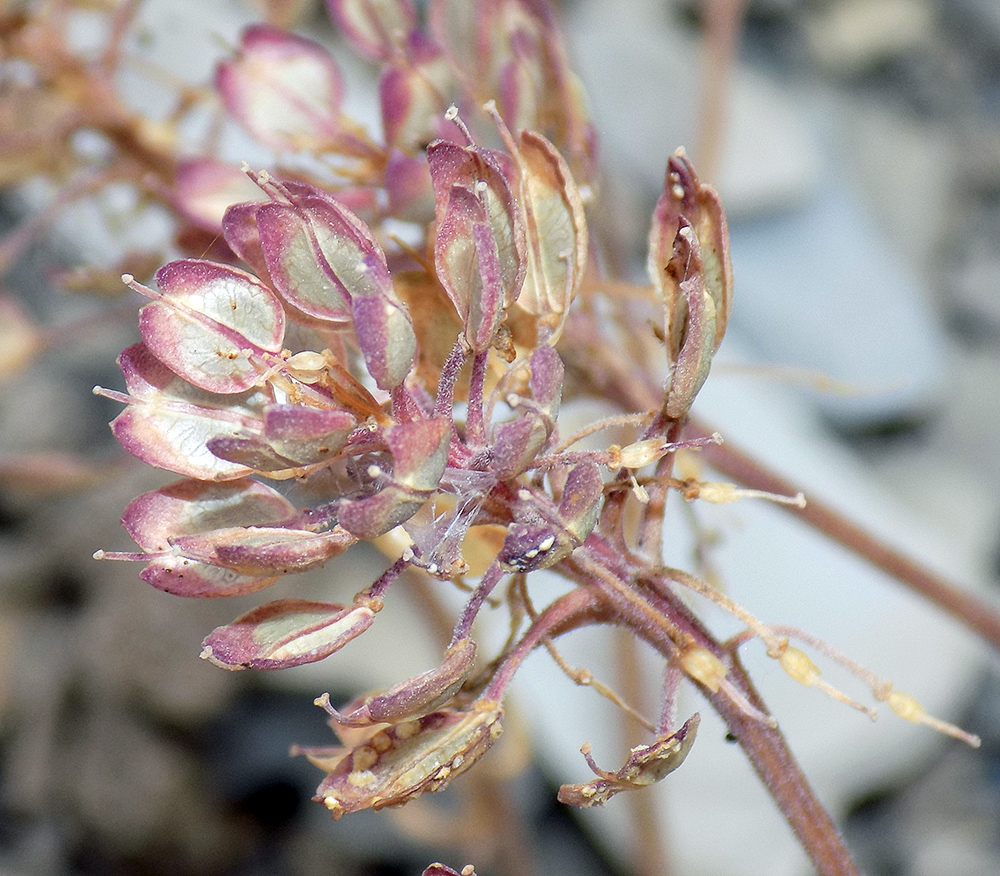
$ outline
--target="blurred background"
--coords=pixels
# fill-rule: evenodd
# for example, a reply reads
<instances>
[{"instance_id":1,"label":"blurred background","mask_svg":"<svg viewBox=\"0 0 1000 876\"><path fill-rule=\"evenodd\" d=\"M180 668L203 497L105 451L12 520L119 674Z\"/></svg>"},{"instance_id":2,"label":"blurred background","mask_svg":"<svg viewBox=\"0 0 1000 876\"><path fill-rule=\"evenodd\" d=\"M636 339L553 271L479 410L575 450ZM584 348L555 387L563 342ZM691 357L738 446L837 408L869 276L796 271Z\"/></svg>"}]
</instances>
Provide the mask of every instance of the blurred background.
<instances>
[{"instance_id":1,"label":"blurred background","mask_svg":"<svg viewBox=\"0 0 1000 876\"><path fill-rule=\"evenodd\" d=\"M115 355L135 340L135 302L121 297L117 275L168 244L170 221L121 185L56 208L67 177L55 144L70 111L25 94L34 72L0 56L0 449L0 876L83 874L417 874L434 859L487 874L546 873L806 874L810 866L720 727L707 721L688 763L637 805L618 797L604 812L580 821L554 801L557 784L587 777L578 746L590 740L602 766L620 756L619 719L540 660L530 661L517 685L504 739L483 763L444 793L395 813L363 813L336 823L310 797L322 774L287 748L333 741L311 698L328 689L336 702L430 666L435 650L420 632L418 587L395 598L372 632L327 663L269 676L224 672L197 658L203 636L255 604L255 600L183 601L140 583L137 565L93 562L94 549L130 549L117 520L129 500L172 479L124 456L106 428L119 406L90 394L93 385L121 388ZM669 154L683 145L706 180L719 187L730 218L737 291L733 322L697 412L730 438L942 573L997 600L1000 551L1000 6L993 0L568 0L558 6L576 68L587 87L608 173L598 225L632 255L641 279L648 220ZM977 752L886 716L874 726L747 656L752 672L866 872L872 876L986 876L1000 871L1000 661L971 634L773 509L744 506L705 513L699 524L721 535L711 560L729 591L759 616L814 631L984 740ZM354 115L375 121L371 84L315 4L147 0L124 44L130 57L117 82L128 104L156 119L172 82L150 69L162 67L192 88L204 84L243 26L266 13L332 46L347 75ZM382 561L360 550L312 574L305 589L327 596L340 575L369 581ZM78 51L98 52L106 18L100 4L82 4L71 30ZM605 682L615 683L615 640L567 642L567 656L596 670L595 655L608 655ZM51 16L55 4L8 1L0 16ZM232 156L264 167L269 156L231 134ZM103 144L76 130L71 147L99 158ZM679 564L690 565L691 543L680 535L670 540Z\"/></svg>"}]
</instances>

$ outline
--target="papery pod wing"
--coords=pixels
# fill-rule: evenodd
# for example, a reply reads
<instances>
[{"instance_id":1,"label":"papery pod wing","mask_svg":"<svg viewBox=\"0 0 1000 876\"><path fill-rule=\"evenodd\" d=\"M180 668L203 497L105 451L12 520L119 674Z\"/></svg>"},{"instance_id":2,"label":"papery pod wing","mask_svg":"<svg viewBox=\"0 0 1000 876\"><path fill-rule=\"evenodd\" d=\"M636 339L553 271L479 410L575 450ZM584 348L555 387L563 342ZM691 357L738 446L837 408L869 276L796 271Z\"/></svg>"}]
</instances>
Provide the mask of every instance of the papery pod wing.
<instances>
[{"instance_id":1,"label":"papery pod wing","mask_svg":"<svg viewBox=\"0 0 1000 876\"><path fill-rule=\"evenodd\" d=\"M250 473L249 467L220 459L208 449L208 443L215 438L258 434L263 425L261 413L265 398L257 392L234 395L220 395L203 391L181 379L155 357L142 342L125 350L118 359L130 394L130 405L111 424L112 432L125 450L151 465L201 480L215 481L241 478Z\"/></svg>"},{"instance_id":2,"label":"papery pod wing","mask_svg":"<svg viewBox=\"0 0 1000 876\"><path fill-rule=\"evenodd\" d=\"M122 524L132 539L146 552L159 552L169 549L171 538L200 533L222 528L272 524L288 519L297 513L296 507L272 488L255 480L245 479L219 483L185 479L139 496L128 505L122 517Z\"/></svg>"},{"instance_id":3,"label":"papery pod wing","mask_svg":"<svg viewBox=\"0 0 1000 876\"><path fill-rule=\"evenodd\" d=\"M617 793L628 790L634 790L655 783L679 767L686 757L694 741L700 718L697 712L676 732L659 738L649 745L640 745L632 749L625 765L617 772L609 772L599 769L590 756L588 748L584 749L585 757L598 778L586 783L562 785L558 792L558 799L565 804L586 808L604 804Z\"/></svg>"},{"instance_id":4,"label":"papery pod wing","mask_svg":"<svg viewBox=\"0 0 1000 876\"><path fill-rule=\"evenodd\" d=\"M416 12L412 3L407 0L327 0L327 6L332 16L352 45L358 52L374 60L385 60L402 51L417 26Z\"/></svg>"},{"instance_id":5,"label":"papery pod wing","mask_svg":"<svg viewBox=\"0 0 1000 876\"><path fill-rule=\"evenodd\" d=\"M216 72L216 89L230 113L260 141L278 150L321 150L335 143L341 131L342 78L338 67L323 47L312 41L267 25L254 25L244 30L237 56L220 64Z\"/></svg>"},{"instance_id":6,"label":"papery pod wing","mask_svg":"<svg viewBox=\"0 0 1000 876\"><path fill-rule=\"evenodd\" d=\"M342 262L354 272L341 278L322 256L313 223L305 212L290 204L272 203L257 208L256 215L257 225L263 256L273 283L284 299L309 316L339 328L348 327L352 321L350 292L345 284L357 279L357 268L364 265L362 249L346 235L341 246L350 251ZM337 230L333 230L333 240L337 241Z\"/></svg>"},{"instance_id":7,"label":"papery pod wing","mask_svg":"<svg viewBox=\"0 0 1000 876\"><path fill-rule=\"evenodd\" d=\"M250 593L270 585L282 574L300 572L323 563L347 549L357 540L338 527L323 533L255 524L287 520L296 509L268 488L251 481L223 485L185 481L139 497L127 509L122 524L150 556L150 563L139 576L159 589L184 596L213 597ZM128 555L117 558L139 559Z\"/></svg>"},{"instance_id":8,"label":"papery pod wing","mask_svg":"<svg viewBox=\"0 0 1000 876\"><path fill-rule=\"evenodd\" d=\"M128 505L122 519L122 524L133 539L146 553L154 554L172 551L171 539L232 527L272 524L287 519L296 513L296 508L273 489L256 481L242 479L221 483L192 480L183 480L139 496ZM238 595L257 591L277 580L274 574L242 574L230 569L199 562L178 554L168 553L162 556L151 556L149 564L139 576L157 588L181 596L208 597Z\"/></svg>"},{"instance_id":9,"label":"papery pod wing","mask_svg":"<svg viewBox=\"0 0 1000 876\"><path fill-rule=\"evenodd\" d=\"M539 317L552 342L558 337L563 319L580 286L587 263L588 237L583 204L568 165L552 144L542 136L531 131L521 131L518 136L515 156L520 172L520 203L523 210L529 248L526 276L518 303L521 308Z\"/></svg>"},{"instance_id":10,"label":"papery pod wing","mask_svg":"<svg viewBox=\"0 0 1000 876\"><path fill-rule=\"evenodd\" d=\"M349 812L401 805L426 792L439 790L479 760L501 733L501 709L498 703L477 703L468 712L439 711L376 731L363 744L355 746L348 757L343 758L320 785L315 800L324 803L336 819Z\"/></svg>"},{"instance_id":11,"label":"papery pod wing","mask_svg":"<svg viewBox=\"0 0 1000 876\"><path fill-rule=\"evenodd\" d=\"M201 260L187 259L168 263L156 273L159 295L133 283L133 287L155 298L139 312L139 331L148 349L174 372L192 384L210 392L226 394L242 392L254 386L261 373L250 361L254 353L278 353L282 348L285 324L283 309L277 296L250 274L231 267Z\"/></svg>"},{"instance_id":12,"label":"papery pod wing","mask_svg":"<svg viewBox=\"0 0 1000 876\"><path fill-rule=\"evenodd\" d=\"M318 661L330 656L370 627L376 612L367 605L344 606L298 599L282 599L261 606L243 615L232 623L218 628L205 639L201 656L221 668L235 670L249 668L264 670L281 669Z\"/></svg>"}]
</instances>

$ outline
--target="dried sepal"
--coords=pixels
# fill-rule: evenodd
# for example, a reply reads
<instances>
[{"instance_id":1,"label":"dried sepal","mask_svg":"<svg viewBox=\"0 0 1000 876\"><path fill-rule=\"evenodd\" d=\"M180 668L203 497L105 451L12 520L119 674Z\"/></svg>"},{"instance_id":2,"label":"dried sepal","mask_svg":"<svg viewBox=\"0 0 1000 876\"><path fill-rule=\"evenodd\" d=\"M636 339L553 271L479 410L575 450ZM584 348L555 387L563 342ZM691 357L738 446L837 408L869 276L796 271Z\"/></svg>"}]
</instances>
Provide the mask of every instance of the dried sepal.
<instances>
[{"instance_id":1,"label":"dried sepal","mask_svg":"<svg viewBox=\"0 0 1000 876\"><path fill-rule=\"evenodd\" d=\"M659 781L682 764L693 744L701 717L696 712L674 733L662 736L649 745L640 745L632 749L624 766L616 772L601 771L592 758L587 745L582 750L587 762L598 778L586 783L562 785L558 792L559 802L583 808L604 805L613 796L623 791L639 789Z\"/></svg>"},{"instance_id":2,"label":"dried sepal","mask_svg":"<svg viewBox=\"0 0 1000 876\"><path fill-rule=\"evenodd\" d=\"M218 628L204 640L201 656L219 667L232 670L249 668L261 670L281 669L313 662L326 658L368 629L376 616L372 606L363 604L346 607L334 604L287 598L265 604L243 615L230 624Z\"/></svg>"},{"instance_id":3,"label":"dried sepal","mask_svg":"<svg viewBox=\"0 0 1000 876\"><path fill-rule=\"evenodd\" d=\"M388 727L374 728L338 762L317 790L316 800L324 803L336 819L349 812L401 805L429 791L438 791L480 759L501 733L501 706L495 702L476 702L467 711L441 710Z\"/></svg>"},{"instance_id":4,"label":"dried sepal","mask_svg":"<svg viewBox=\"0 0 1000 876\"><path fill-rule=\"evenodd\" d=\"M129 393L128 406L111 424L112 432L125 450L151 465L201 480L227 480L240 478L250 473L250 467L221 459L209 450L208 443L216 438L258 434L262 426L262 409L266 399L258 392L233 395L221 395L204 391L183 380L155 357L142 342L125 350L118 359Z\"/></svg>"},{"instance_id":5,"label":"dried sepal","mask_svg":"<svg viewBox=\"0 0 1000 876\"><path fill-rule=\"evenodd\" d=\"M360 54L377 61L385 60L402 51L417 25L415 8L409 0L327 0L327 7L343 33Z\"/></svg>"},{"instance_id":6,"label":"dried sepal","mask_svg":"<svg viewBox=\"0 0 1000 876\"><path fill-rule=\"evenodd\" d=\"M236 56L221 63L217 69L215 86L228 111L260 141L276 149L321 151L335 144L341 132L342 77L337 65L324 48L315 42L260 23L244 30Z\"/></svg>"},{"instance_id":7,"label":"dried sepal","mask_svg":"<svg viewBox=\"0 0 1000 876\"><path fill-rule=\"evenodd\" d=\"M516 521L508 526L504 543L496 559L505 571L524 573L548 568L568 556L586 540L596 524L603 501L603 481L598 467L593 462L585 462L573 467L567 476L560 503L552 516L554 520L531 522Z\"/></svg>"},{"instance_id":8,"label":"dried sepal","mask_svg":"<svg viewBox=\"0 0 1000 876\"><path fill-rule=\"evenodd\" d=\"M467 340L474 353L490 348L506 308L518 297L524 278L525 231L508 178L512 172L501 157L487 150L438 139L427 148L427 155L436 202L435 266L438 277L465 323Z\"/></svg>"},{"instance_id":9,"label":"dried sepal","mask_svg":"<svg viewBox=\"0 0 1000 876\"><path fill-rule=\"evenodd\" d=\"M514 394L507 401L520 416L495 428L492 451L492 468L501 479L514 477L526 469L545 445L555 428L561 402L564 374L562 361L555 349L545 344L533 352L529 361L530 376L529 381L530 399Z\"/></svg>"},{"instance_id":10,"label":"dried sepal","mask_svg":"<svg viewBox=\"0 0 1000 876\"><path fill-rule=\"evenodd\" d=\"M351 704L340 713L333 713L337 725L364 726L381 723L397 723L403 720L421 716L439 708L449 701L460 688L472 669L476 653L475 643L469 638L463 638L449 648L441 664L386 691L364 697L359 701Z\"/></svg>"},{"instance_id":11,"label":"dried sepal","mask_svg":"<svg viewBox=\"0 0 1000 876\"><path fill-rule=\"evenodd\" d=\"M351 434L358 424L356 418L344 411L290 404L273 404L264 408L264 437L275 452L300 464L310 464L327 460L345 446Z\"/></svg>"},{"instance_id":12,"label":"dried sepal","mask_svg":"<svg viewBox=\"0 0 1000 876\"><path fill-rule=\"evenodd\" d=\"M338 520L345 529L362 539L373 539L383 534L412 517L437 488L447 464L452 425L444 417L395 425L384 430L384 438L393 459L393 471L389 473L375 467L370 472L380 485L379 491L365 498L344 500L338 509Z\"/></svg>"}]
</instances>

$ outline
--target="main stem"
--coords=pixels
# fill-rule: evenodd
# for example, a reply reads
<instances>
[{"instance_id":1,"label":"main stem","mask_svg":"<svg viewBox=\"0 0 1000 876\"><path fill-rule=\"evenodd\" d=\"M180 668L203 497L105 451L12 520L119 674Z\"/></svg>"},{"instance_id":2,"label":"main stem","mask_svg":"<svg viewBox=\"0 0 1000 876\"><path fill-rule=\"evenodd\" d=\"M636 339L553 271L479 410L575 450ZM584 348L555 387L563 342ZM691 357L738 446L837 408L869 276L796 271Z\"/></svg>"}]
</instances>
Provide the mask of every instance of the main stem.
<instances>
[{"instance_id":1,"label":"main stem","mask_svg":"<svg viewBox=\"0 0 1000 876\"><path fill-rule=\"evenodd\" d=\"M636 565L626 570L614 557L621 557L602 539L592 535L565 566L566 572L581 584L596 590L615 616L615 621L631 628L669 660L675 659L678 652L691 642L726 658L730 665L727 678L758 712L768 714L766 707L735 654L730 654L670 589L658 591L656 599L651 598L642 581L656 578L657 570ZM724 720L822 876L859 876L859 872L829 814L822 805L777 727L769 727L753 716L722 689L714 692L698 684L701 691Z\"/></svg>"},{"instance_id":2,"label":"main stem","mask_svg":"<svg viewBox=\"0 0 1000 876\"><path fill-rule=\"evenodd\" d=\"M705 696L725 721L810 857L821 876L861 876L829 814L820 802L790 750L779 728L770 728L747 716L727 696L702 689ZM765 712L767 708L734 654L728 677L757 708Z\"/></svg>"}]
</instances>

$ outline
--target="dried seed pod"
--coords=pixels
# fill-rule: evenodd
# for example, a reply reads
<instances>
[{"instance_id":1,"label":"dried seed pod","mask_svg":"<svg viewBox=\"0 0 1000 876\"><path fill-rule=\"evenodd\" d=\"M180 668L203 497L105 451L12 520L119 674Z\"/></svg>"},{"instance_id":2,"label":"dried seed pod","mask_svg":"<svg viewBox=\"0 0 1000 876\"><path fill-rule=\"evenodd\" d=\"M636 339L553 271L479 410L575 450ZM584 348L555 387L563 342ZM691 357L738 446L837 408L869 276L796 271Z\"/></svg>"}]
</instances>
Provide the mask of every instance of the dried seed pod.
<instances>
[{"instance_id":1,"label":"dried seed pod","mask_svg":"<svg viewBox=\"0 0 1000 876\"><path fill-rule=\"evenodd\" d=\"M276 149L321 151L335 143L341 131L342 76L334 60L320 44L267 25L254 25L244 31L236 57L221 63L216 72L215 86L228 111L260 141Z\"/></svg>"},{"instance_id":2,"label":"dried seed pod","mask_svg":"<svg viewBox=\"0 0 1000 876\"><path fill-rule=\"evenodd\" d=\"M226 461L212 453L208 445L215 438L253 437L263 431L263 409L268 399L257 391L224 395L205 391L188 383L157 359L142 342L126 349L118 359L129 393L127 397L104 393L127 403L128 407L111 424L112 432L125 450L151 465L201 480L228 480L241 478L250 473L251 468L245 465Z\"/></svg>"},{"instance_id":3,"label":"dried seed pod","mask_svg":"<svg viewBox=\"0 0 1000 876\"><path fill-rule=\"evenodd\" d=\"M511 171L503 157L484 149L438 140L428 146L427 155L435 195L437 226L434 246L435 266L438 277L465 323L466 339L474 352L482 352L491 346L505 310L518 297L524 278L525 232L509 181Z\"/></svg>"},{"instance_id":4,"label":"dried seed pod","mask_svg":"<svg viewBox=\"0 0 1000 876\"><path fill-rule=\"evenodd\" d=\"M416 351L416 340L409 314L394 289L385 254L368 226L342 203L321 190L302 182L286 181L281 183L270 181L269 186L274 198L273 202L256 207L255 217L264 261L275 288L294 308L320 323L339 328L352 326L368 370L381 389L390 390L400 384L412 368Z\"/></svg>"},{"instance_id":5,"label":"dried seed pod","mask_svg":"<svg viewBox=\"0 0 1000 876\"><path fill-rule=\"evenodd\" d=\"M477 702L468 711L441 710L382 729L374 729L362 743L353 746L347 755L339 760L317 790L316 800L324 803L336 819L349 812L401 805L428 791L438 791L480 759L501 733L501 706L493 702Z\"/></svg>"},{"instance_id":6,"label":"dried seed pod","mask_svg":"<svg viewBox=\"0 0 1000 876\"><path fill-rule=\"evenodd\" d=\"M587 262L588 234L583 203L569 167L556 148L544 136L529 130L521 130L516 140L509 143L520 173L519 204L523 212L525 231L529 245L525 281L518 303L519 307L539 317L540 338L554 344L561 332L566 313L581 285Z\"/></svg>"},{"instance_id":7,"label":"dried seed pod","mask_svg":"<svg viewBox=\"0 0 1000 876\"><path fill-rule=\"evenodd\" d=\"M257 607L229 624L218 628L205 639L201 656L221 668L233 670L249 668L264 670L281 669L325 659L369 628L375 617L375 611L368 605L343 606L297 599L282 599Z\"/></svg>"},{"instance_id":8,"label":"dried seed pod","mask_svg":"<svg viewBox=\"0 0 1000 876\"><path fill-rule=\"evenodd\" d=\"M327 0L327 7L343 33L360 54L377 61L385 60L402 51L417 26L416 12L413 4L407 0Z\"/></svg>"},{"instance_id":9,"label":"dried seed pod","mask_svg":"<svg viewBox=\"0 0 1000 876\"><path fill-rule=\"evenodd\" d=\"M665 411L673 419L683 419L708 375L711 362L725 332L731 306L732 276L726 220L717 193L699 182L693 168L681 151L669 160L664 191L656 205L649 237L648 270L651 281L662 296L665 319L665 334L670 375L666 388Z\"/></svg>"},{"instance_id":10,"label":"dried seed pod","mask_svg":"<svg viewBox=\"0 0 1000 876\"><path fill-rule=\"evenodd\" d=\"M282 349L285 326L284 312L278 297L255 277L241 270L203 260L188 259L171 262L155 273L159 293L140 285L129 274L122 278L132 289L154 300L139 312L139 330L148 350L179 376L201 389L220 394L233 394L246 391L255 385L260 375L251 360L252 354L277 353Z\"/></svg>"},{"instance_id":11,"label":"dried seed pod","mask_svg":"<svg viewBox=\"0 0 1000 876\"><path fill-rule=\"evenodd\" d=\"M364 498L345 500L339 505L338 520L344 528L359 538L374 539L409 519L433 493L437 487L447 464L452 425L444 417L395 425L385 429L383 435L393 459L392 473L382 471L376 466L373 474L381 484L378 492Z\"/></svg>"}]
</instances>

